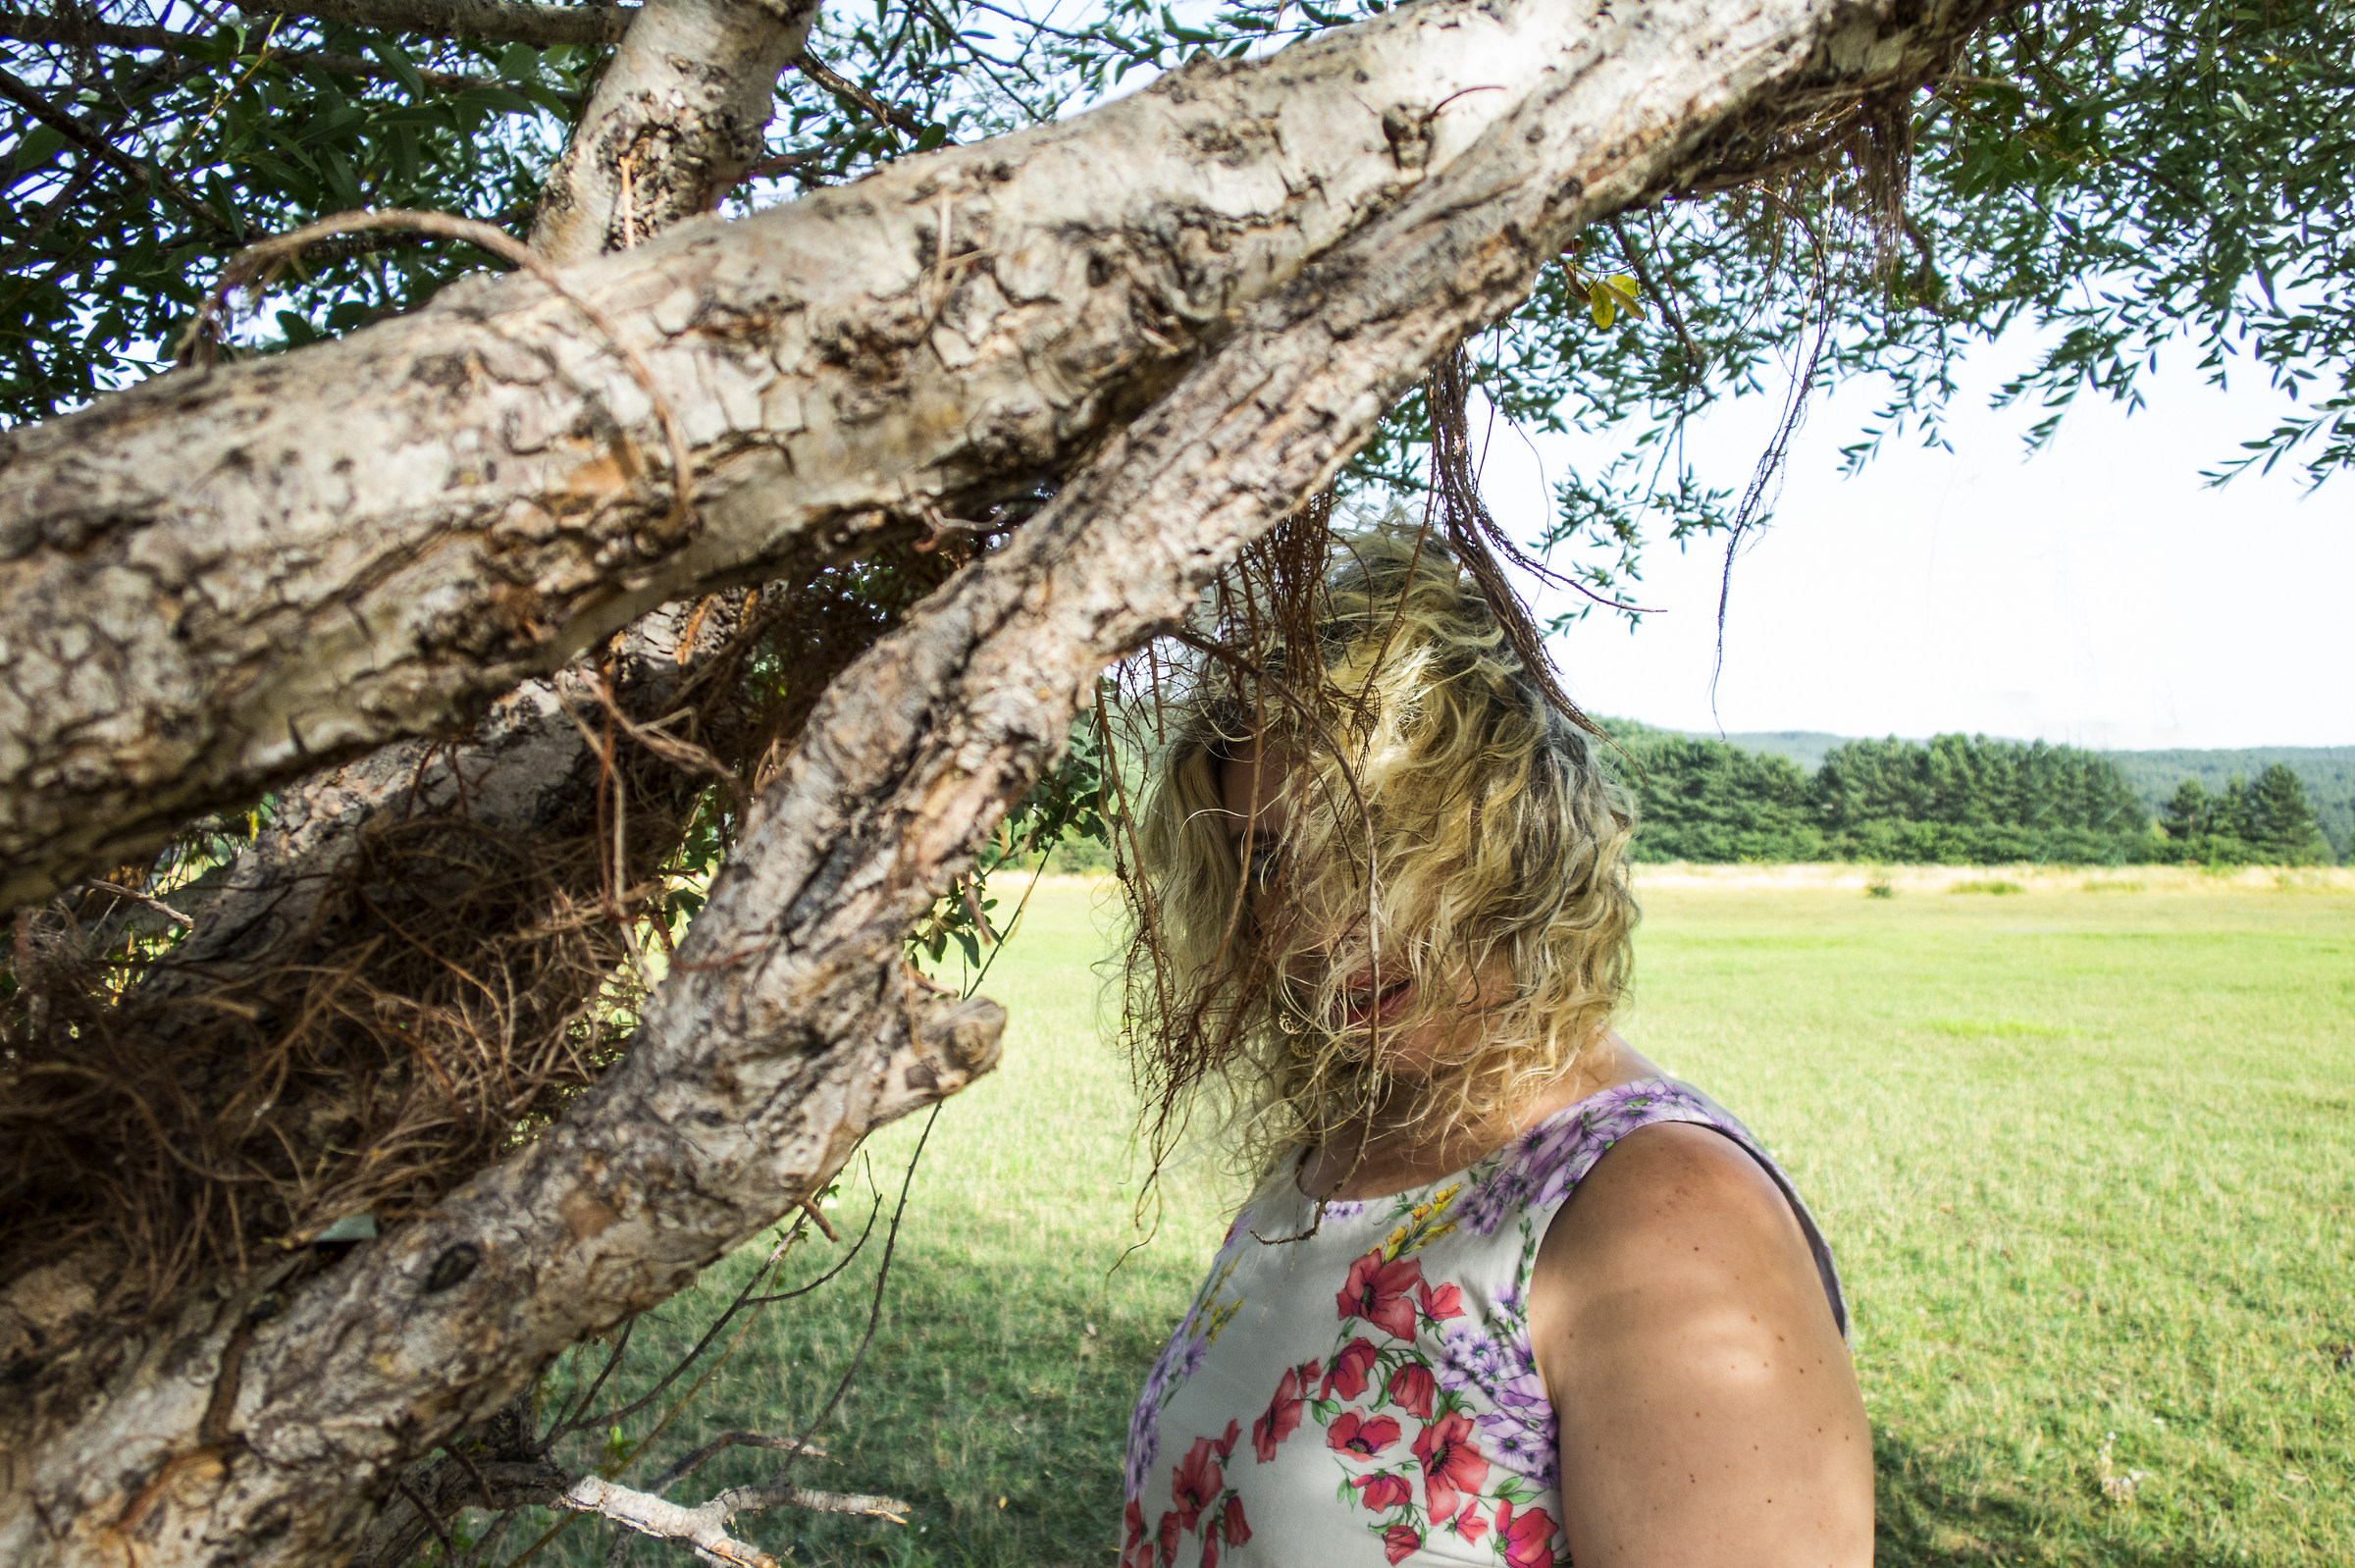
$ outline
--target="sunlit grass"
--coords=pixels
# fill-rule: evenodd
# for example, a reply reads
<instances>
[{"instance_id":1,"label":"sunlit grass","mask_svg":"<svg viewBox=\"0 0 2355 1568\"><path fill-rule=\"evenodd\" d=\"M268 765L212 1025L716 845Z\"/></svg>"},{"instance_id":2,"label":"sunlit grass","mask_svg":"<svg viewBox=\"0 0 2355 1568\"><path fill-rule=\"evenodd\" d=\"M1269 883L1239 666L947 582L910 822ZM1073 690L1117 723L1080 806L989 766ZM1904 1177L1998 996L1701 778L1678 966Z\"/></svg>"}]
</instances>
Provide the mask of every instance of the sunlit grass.
<instances>
[{"instance_id":1,"label":"sunlit grass","mask_svg":"<svg viewBox=\"0 0 2355 1568\"><path fill-rule=\"evenodd\" d=\"M1998 898L1864 897L1861 888L1648 886L1630 1037L1741 1113L1794 1170L1838 1247L1857 1309L1857 1352L1878 1437L1883 1563L2346 1564L2355 1557L2355 898L2330 885L2135 892L2108 876ZM802 1563L1110 1564L1117 1536L1120 1447L1130 1397L1219 1231L1218 1182L1199 1165L1165 1176L1159 1231L1136 1251L1126 1072L1101 1037L1089 893L1069 885L1044 890L984 987L1014 1013L1005 1067L943 1110L916 1176L868 1364L796 1480L910 1500L911 1526L776 1514L739 1521L740 1533ZM654 1443L635 1479L729 1427L797 1433L828 1399L865 1326L881 1227L864 1257L825 1290L776 1311ZM676 1353L744 1276L744 1258L642 1327L623 1384ZM737 1450L674 1490L685 1501L767 1472L776 1456ZM871 1140L874 1179L888 1205L920 1127L912 1122ZM568 1564L602 1562L604 1527L582 1523L549 1549ZM2106 1439L2114 1478L2135 1477L2131 1501L2105 1499L2096 1473ZM786 1271L808 1279L834 1251L812 1242ZM830 1218L863 1222L864 1176ZM621 1434L642 1441L661 1405Z\"/></svg>"}]
</instances>

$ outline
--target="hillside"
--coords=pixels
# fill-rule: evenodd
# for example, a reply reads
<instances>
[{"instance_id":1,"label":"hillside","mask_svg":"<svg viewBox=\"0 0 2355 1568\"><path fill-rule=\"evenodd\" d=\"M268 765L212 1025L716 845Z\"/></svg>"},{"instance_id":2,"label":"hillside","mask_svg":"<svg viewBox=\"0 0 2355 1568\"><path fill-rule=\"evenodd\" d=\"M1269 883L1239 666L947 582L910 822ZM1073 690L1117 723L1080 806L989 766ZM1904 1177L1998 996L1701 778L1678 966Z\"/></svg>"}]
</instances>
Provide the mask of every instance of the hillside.
<instances>
[{"instance_id":1,"label":"hillside","mask_svg":"<svg viewBox=\"0 0 2355 1568\"><path fill-rule=\"evenodd\" d=\"M2333 853L2344 861L2355 838L2355 746L2320 748L2285 747L2217 750L2110 751L2097 754L2115 763L2154 817L2185 778L2195 779L2212 792L2220 791L2233 775L2252 780L2267 766L2281 762L2299 775ZM1805 772L1813 773L1831 749L1854 738L1823 732L1803 731L1736 732L1719 737L1702 732L1668 731L1631 721L1605 721L1614 733L1685 734L1700 739L1719 739L1751 754L1785 757Z\"/></svg>"}]
</instances>

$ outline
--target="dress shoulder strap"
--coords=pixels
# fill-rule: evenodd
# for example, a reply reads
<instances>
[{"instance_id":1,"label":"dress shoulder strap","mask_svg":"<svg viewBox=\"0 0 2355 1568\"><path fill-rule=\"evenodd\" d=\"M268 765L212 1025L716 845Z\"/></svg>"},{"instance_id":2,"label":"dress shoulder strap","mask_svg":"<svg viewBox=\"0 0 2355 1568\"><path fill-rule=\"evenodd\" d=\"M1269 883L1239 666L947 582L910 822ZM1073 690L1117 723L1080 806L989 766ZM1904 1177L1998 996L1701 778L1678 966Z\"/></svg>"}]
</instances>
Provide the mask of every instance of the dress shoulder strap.
<instances>
[{"instance_id":1,"label":"dress shoulder strap","mask_svg":"<svg viewBox=\"0 0 2355 1568\"><path fill-rule=\"evenodd\" d=\"M1620 1139L1645 1126L1662 1123L1684 1123L1710 1127L1745 1149L1767 1173L1787 1200L1805 1234L1841 1334L1849 1333L1849 1314L1831 1250L1794 1183L1754 1135L1736 1118L1700 1090L1673 1078L1644 1078L1605 1089L1539 1123L1471 1173L1471 1188L1456 1202L1457 1214L1472 1230L1487 1232L1515 1213L1533 1215L1543 1227L1596 1163Z\"/></svg>"}]
</instances>

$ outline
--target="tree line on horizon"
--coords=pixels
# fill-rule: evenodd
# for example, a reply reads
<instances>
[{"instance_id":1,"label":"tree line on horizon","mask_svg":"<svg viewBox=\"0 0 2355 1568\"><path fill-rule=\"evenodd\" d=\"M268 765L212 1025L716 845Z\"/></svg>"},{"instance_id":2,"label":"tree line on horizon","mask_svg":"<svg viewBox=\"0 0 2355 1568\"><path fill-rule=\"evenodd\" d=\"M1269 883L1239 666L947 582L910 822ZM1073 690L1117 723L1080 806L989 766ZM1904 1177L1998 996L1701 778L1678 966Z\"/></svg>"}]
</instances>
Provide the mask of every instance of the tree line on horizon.
<instances>
[{"instance_id":1,"label":"tree line on horizon","mask_svg":"<svg viewBox=\"0 0 2355 1568\"><path fill-rule=\"evenodd\" d=\"M2187 777L2156 820L2118 763L2100 754L2069 746L1951 734L1927 740L1854 740L1834 746L1811 774L1784 757L1623 720L1608 721L1623 780L1640 804L1633 857L1643 862L1781 862L1847 861L1946 864L2053 863L2331 864L2338 861L2296 771L2274 762L2251 783L2236 777L2218 793Z\"/></svg>"}]
</instances>

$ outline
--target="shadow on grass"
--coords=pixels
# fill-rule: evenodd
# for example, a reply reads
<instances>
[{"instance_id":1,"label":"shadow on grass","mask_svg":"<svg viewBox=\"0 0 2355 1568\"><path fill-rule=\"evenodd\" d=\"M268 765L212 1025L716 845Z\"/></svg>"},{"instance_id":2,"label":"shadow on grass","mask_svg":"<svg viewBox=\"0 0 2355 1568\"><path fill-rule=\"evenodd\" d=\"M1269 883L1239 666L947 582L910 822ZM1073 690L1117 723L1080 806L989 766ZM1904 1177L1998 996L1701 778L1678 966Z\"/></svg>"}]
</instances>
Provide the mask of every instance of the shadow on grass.
<instances>
[{"instance_id":1,"label":"shadow on grass","mask_svg":"<svg viewBox=\"0 0 2355 1568\"><path fill-rule=\"evenodd\" d=\"M2110 1505L2027 1490L1990 1487L1973 1480L1966 1460L1918 1449L1898 1437L1875 1434L1876 1568L1953 1568L1989 1563L2061 1564L2090 1568L2191 1568L2215 1561L2184 1546L2132 1539L2143 1533L2124 1520L2120 1529L2099 1516Z\"/></svg>"}]
</instances>

